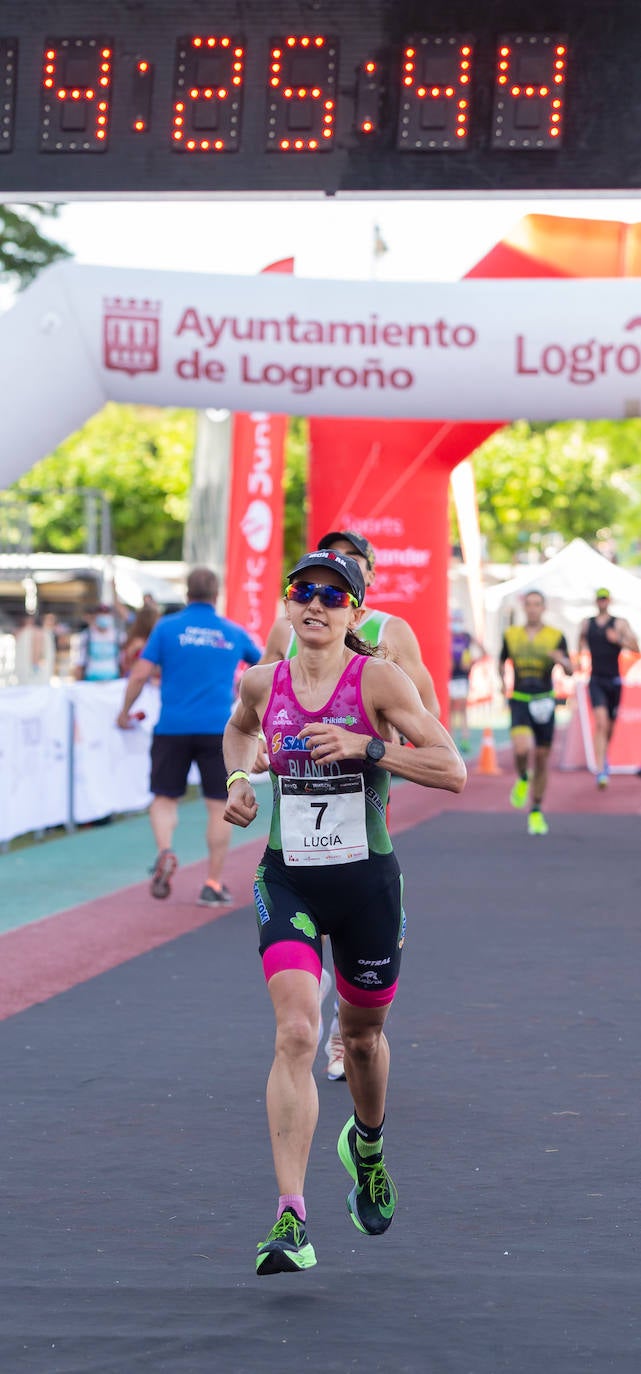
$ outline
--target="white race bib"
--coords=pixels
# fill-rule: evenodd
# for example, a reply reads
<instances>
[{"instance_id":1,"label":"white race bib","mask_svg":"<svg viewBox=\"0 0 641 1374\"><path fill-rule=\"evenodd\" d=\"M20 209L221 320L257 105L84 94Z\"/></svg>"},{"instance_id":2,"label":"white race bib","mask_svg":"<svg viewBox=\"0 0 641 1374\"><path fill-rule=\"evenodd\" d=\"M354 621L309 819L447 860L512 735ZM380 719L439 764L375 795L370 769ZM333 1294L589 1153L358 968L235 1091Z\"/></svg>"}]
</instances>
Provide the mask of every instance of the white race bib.
<instances>
[{"instance_id":1,"label":"white race bib","mask_svg":"<svg viewBox=\"0 0 641 1374\"><path fill-rule=\"evenodd\" d=\"M546 724L552 717L555 707L554 699L550 697L540 698L541 699L531 700L528 704L529 714L534 722L538 724Z\"/></svg>"},{"instance_id":2,"label":"white race bib","mask_svg":"<svg viewBox=\"0 0 641 1374\"><path fill-rule=\"evenodd\" d=\"M281 837L284 862L288 866L342 864L366 859L369 854L366 831L364 782L362 774L336 776L329 778L301 778L279 777Z\"/></svg>"}]
</instances>

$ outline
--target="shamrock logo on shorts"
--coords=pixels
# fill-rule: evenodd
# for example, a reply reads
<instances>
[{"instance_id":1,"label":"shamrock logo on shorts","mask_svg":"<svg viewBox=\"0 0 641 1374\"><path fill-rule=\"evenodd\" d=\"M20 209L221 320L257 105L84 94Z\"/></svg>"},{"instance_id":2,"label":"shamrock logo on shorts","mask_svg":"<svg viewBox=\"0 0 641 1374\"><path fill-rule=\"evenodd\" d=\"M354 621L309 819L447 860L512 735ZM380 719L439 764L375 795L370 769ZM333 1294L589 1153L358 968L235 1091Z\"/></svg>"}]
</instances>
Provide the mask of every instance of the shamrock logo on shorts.
<instances>
[{"instance_id":1,"label":"shamrock logo on shorts","mask_svg":"<svg viewBox=\"0 0 641 1374\"><path fill-rule=\"evenodd\" d=\"M291 924L311 939L314 939L316 935L316 930L314 925L309 916L305 913L301 912L297 912L290 920Z\"/></svg>"}]
</instances>

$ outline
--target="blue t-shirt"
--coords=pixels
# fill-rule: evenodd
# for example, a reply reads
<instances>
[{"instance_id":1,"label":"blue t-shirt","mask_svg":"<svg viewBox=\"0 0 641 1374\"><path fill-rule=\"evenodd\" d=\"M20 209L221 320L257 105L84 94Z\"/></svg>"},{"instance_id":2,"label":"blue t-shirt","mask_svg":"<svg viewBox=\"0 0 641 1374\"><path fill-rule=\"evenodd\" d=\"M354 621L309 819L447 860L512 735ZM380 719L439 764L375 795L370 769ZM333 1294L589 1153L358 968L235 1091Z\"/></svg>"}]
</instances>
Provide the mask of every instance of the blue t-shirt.
<instances>
[{"instance_id":1,"label":"blue t-shirt","mask_svg":"<svg viewBox=\"0 0 641 1374\"><path fill-rule=\"evenodd\" d=\"M253 665L259 660L261 652L242 627L218 615L210 603L193 602L180 612L161 618L153 629L141 656L161 669L161 712L154 733L173 735L222 733L232 710L235 672L240 662Z\"/></svg>"}]
</instances>

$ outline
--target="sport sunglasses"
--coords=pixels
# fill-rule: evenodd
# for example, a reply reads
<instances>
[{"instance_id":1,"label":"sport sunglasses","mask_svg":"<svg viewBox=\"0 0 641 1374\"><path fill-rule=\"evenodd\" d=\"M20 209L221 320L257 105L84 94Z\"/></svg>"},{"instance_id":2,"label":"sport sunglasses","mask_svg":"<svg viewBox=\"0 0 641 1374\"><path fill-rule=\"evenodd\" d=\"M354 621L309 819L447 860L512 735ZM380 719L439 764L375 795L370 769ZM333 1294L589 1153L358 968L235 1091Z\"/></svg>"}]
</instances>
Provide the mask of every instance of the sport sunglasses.
<instances>
[{"instance_id":1,"label":"sport sunglasses","mask_svg":"<svg viewBox=\"0 0 641 1374\"><path fill-rule=\"evenodd\" d=\"M351 605L358 608L358 600L350 593L334 585L308 582L290 583L285 592L286 599L302 604L309 604L316 594L325 608L345 608Z\"/></svg>"}]
</instances>

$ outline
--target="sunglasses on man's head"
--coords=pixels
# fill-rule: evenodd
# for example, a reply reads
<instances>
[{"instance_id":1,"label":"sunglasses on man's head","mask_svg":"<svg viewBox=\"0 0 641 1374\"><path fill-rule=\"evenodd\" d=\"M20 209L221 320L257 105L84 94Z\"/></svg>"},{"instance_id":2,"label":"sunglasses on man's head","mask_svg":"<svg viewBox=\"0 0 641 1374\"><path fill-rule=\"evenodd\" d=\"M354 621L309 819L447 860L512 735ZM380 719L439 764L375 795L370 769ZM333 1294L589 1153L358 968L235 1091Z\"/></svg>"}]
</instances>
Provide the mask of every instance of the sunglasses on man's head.
<instances>
[{"instance_id":1,"label":"sunglasses on man's head","mask_svg":"<svg viewBox=\"0 0 641 1374\"><path fill-rule=\"evenodd\" d=\"M349 592L331 584L326 584L306 582L298 582L289 584L286 590L286 599L302 604L307 604L317 595L323 605L327 608L345 608L351 605L358 607L357 599Z\"/></svg>"}]
</instances>

